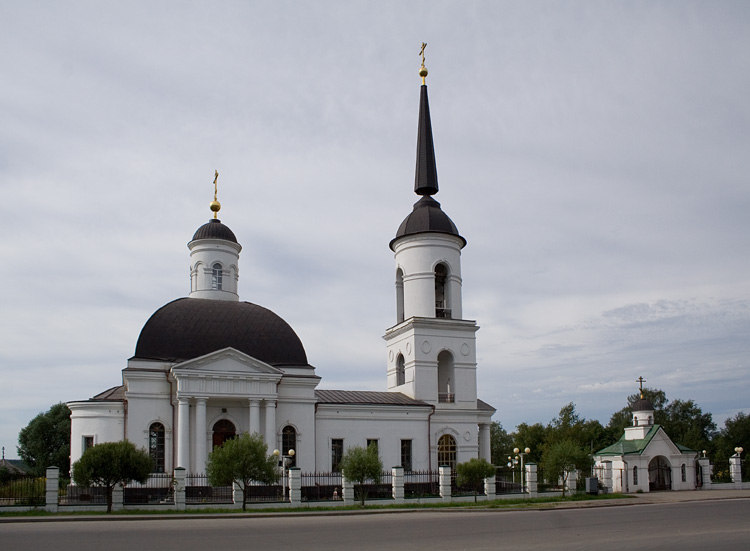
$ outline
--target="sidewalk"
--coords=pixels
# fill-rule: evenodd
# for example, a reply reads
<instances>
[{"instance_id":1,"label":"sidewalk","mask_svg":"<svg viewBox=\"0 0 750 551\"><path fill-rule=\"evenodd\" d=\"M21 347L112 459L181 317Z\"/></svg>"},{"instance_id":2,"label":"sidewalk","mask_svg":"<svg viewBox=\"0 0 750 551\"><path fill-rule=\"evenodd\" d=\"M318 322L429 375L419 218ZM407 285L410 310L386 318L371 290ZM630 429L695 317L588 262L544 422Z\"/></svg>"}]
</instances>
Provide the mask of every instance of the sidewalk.
<instances>
[{"instance_id":1,"label":"sidewalk","mask_svg":"<svg viewBox=\"0 0 750 551\"><path fill-rule=\"evenodd\" d=\"M224 513L168 514L117 515L66 515L62 514L36 517L30 516L8 517L0 516L0 525L7 523L86 521L126 521L149 520L185 520L201 518L245 518L297 516L345 515L382 514L430 512L455 512L460 511L471 512L482 508L436 508L414 509L406 507L402 509L380 509L315 511L275 512L254 513L250 512ZM620 499L563 502L565 503L548 503L522 508L526 510L579 509L583 508L643 505L733 499L750 499L750 490L694 490L692 491L666 491L630 494ZM509 508L491 509L498 512L514 510Z\"/></svg>"}]
</instances>

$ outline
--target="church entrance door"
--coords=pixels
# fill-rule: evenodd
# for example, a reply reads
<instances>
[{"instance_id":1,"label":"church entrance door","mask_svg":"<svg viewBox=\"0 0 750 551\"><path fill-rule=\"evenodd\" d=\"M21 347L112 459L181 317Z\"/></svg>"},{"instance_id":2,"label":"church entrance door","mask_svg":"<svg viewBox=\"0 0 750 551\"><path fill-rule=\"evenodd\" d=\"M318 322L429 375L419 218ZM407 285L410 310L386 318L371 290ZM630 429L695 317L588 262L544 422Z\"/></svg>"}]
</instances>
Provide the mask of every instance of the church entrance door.
<instances>
[{"instance_id":1,"label":"church entrance door","mask_svg":"<svg viewBox=\"0 0 750 551\"><path fill-rule=\"evenodd\" d=\"M656 456L649 464L649 491L672 490L671 471L671 465L665 457L661 456Z\"/></svg>"},{"instance_id":2,"label":"church entrance door","mask_svg":"<svg viewBox=\"0 0 750 551\"><path fill-rule=\"evenodd\" d=\"M235 426L230 420L223 419L216 422L213 427L213 448L221 446L227 440L234 438L236 434Z\"/></svg>"}]
</instances>

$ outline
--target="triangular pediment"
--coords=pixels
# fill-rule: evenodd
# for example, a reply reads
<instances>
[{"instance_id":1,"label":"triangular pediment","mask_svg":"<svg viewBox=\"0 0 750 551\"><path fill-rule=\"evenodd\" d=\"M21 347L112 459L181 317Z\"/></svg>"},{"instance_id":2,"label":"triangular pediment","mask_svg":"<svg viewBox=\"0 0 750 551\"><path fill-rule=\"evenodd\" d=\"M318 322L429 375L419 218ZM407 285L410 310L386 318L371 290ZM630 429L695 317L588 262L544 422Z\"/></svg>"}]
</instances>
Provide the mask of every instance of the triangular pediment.
<instances>
[{"instance_id":1,"label":"triangular pediment","mask_svg":"<svg viewBox=\"0 0 750 551\"><path fill-rule=\"evenodd\" d=\"M646 456L665 455L673 455L682 453L680 449L676 446L663 429L660 427L656 433L646 446L642 454Z\"/></svg>"},{"instance_id":2,"label":"triangular pediment","mask_svg":"<svg viewBox=\"0 0 750 551\"><path fill-rule=\"evenodd\" d=\"M243 374L263 374L280 377L284 374L278 369L270 365L233 348L225 348L173 366L171 371L179 373L202 373Z\"/></svg>"}]
</instances>

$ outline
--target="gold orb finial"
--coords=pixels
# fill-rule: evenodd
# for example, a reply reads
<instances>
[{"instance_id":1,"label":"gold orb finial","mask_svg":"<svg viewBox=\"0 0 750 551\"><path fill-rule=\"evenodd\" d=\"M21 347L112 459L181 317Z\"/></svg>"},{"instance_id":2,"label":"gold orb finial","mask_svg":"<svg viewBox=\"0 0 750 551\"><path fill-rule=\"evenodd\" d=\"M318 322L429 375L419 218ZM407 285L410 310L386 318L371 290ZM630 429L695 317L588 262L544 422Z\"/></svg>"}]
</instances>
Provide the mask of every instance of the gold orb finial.
<instances>
[{"instance_id":1,"label":"gold orb finial","mask_svg":"<svg viewBox=\"0 0 750 551\"><path fill-rule=\"evenodd\" d=\"M215 188L214 193L214 197L213 201L211 201L209 206L211 211L214 213L214 219L217 219L217 214L221 208L221 205L217 198L217 183L219 174L217 169L215 171L215 178L213 183Z\"/></svg>"},{"instance_id":2,"label":"gold orb finial","mask_svg":"<svg viewBox=\"0 0 750 551\"><path fill-rule=\"evenodd\" d=\"M426 83L426 76L428 75L428 71L425 65L425 53L424 53L427 43L423 42L421 47L420 54L422 61L421 66L419 70L419 76L422 77L422 84L425 85Z\"/></svg>"}]
</instances>

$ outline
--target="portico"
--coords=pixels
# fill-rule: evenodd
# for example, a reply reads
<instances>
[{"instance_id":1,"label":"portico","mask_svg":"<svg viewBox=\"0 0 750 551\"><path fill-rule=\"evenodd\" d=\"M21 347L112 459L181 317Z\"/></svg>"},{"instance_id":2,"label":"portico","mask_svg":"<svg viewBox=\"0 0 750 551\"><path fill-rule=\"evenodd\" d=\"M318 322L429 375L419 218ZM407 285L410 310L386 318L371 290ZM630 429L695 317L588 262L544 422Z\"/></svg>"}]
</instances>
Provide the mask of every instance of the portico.
<instances>
[{"instance_id":1,"label":"portico","mask_svg":"<svg viewBox=\"0 0 750 551\"><path fill-rule=\"evenodd\" d=\"M235 432L261 433L270 449L275 446L277 387L283 375L279 370L233 349L226 349L173 366L170 371L176 383L177 419L177 440L178 444L176 466L185 468L189 472L204 473L209 449L213 448L214 425L222 419L230 422Z\"/></svg>"}]
</instances>

